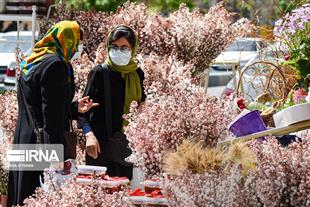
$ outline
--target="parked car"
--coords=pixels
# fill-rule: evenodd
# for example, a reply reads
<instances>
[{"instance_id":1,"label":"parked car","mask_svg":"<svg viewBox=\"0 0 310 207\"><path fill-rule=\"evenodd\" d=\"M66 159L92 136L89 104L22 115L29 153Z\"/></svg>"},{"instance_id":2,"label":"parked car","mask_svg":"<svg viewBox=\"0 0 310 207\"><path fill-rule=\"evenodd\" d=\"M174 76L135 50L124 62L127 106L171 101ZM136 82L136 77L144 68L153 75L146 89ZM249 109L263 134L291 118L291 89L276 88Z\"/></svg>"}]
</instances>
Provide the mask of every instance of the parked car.
<instances>
[{"instance_id":1,"label":"parked car","mask_svg":"<svg viewBox=\"0 0 310 207\"><path fill-rule=\"evenodd\" d=\"M253 101L257 98L257 96L263 93L266 81L266 77L261 75L257 75L259 71L263 68L264 64L257 64L250 66L250 65L259 61L264 61L274 63L279 63L284 61L284 57L286 53L287 49L283 43L279 42L274 43L269 45L265 48L261 50L259 54L249 60L247 64L243 67L241 71L245 70L249 66L247 70L244 73L243 80L252 80L250 81L243 81L242 84L246 100ZM235 91L234 83L231 79L227 84L225 89L222 94L229 95ZM239 75L237 75L236 80L239 81Z\"/></svg>"},{"instance_id":2,"label":"parked car","mask_svg":"<svg viewBox=\"0 0 310 207\"><path fill-rule=\"evenodd\" d=\"M218 86L224 86L231 80L232 76L232 64L239 65L242 69L247 62L253 58L258 55L259 51L264 47L262 40L257 38L239 38L235 41L224 50L213 62L210 69L211 69L209 77L209 87Z\"/></svg>"},{"instance_id":3,"label":"parked car","mask_svg":"<svg viewBox=\"0 0 310 207\"><path fill-rule=\"evenodd\" d=\"M0 46L0 85L4 86L7 90L12 90L15 88L16 76L15 68L16 66L16 60L15 55L16 47L19 47L24 54L31 46L32 32L30 31L20 31L19 39L24 42L18 44L13 42L5 42L8 41L16 41L17 39L17 33L15 30L14 32L0 33L0 41L1 39Z\"/></svg>"}]
</instances>

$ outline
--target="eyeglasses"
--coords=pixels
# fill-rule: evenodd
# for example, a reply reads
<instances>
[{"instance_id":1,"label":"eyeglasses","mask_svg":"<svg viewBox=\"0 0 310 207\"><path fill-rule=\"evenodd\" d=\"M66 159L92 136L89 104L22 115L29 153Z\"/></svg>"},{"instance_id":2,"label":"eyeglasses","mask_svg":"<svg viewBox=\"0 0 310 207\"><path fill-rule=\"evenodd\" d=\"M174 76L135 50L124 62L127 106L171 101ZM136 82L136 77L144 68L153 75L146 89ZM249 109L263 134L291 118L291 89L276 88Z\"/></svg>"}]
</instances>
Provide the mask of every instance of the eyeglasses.
<instances>
[{"instance_id":1,"label":"eyeglasses","mask_svg":"<svg viewBox=\"0 0 310 207\"><path fill-rule=\"evenodd\" d=\"M120 47L114 44L113 44L109 46L110 51L111 49L123 51L121 52L128 52L132 50L127 46L125 45Z\"/></svg>"}]
</instances>

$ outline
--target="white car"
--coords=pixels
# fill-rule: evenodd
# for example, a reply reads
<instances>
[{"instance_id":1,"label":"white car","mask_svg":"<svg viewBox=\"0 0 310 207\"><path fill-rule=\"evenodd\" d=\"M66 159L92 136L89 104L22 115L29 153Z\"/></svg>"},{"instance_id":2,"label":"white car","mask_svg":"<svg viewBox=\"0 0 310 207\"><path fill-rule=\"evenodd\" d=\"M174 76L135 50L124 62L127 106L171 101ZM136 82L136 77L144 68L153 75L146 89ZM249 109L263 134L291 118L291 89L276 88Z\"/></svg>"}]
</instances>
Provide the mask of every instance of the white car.
<instances>
[{"instance_id":1,"label":"white car","mask_svg":"<svg viewBox=\"0 0 310 207\"><path fill-rule=\"evenodd\" d=\"M256 56L258 52L262 49L262 40L258 38L237 38L234 42L225 49L213 62L214 62L211 67L214 68L222 70L231 70L232 68L231 66L231 62L238 63L240 64L240 67L242 67L251 59ZM225 63L228 62L227 64Z\"/></svg>"},{"instance_id":2,"label":"white car","mask_svg":"<svg viewBox=\"0 0 310 207\"><path fill-rule=\"evenodd\" d=\"M256 64L251 66L250 65L260 61L264 61L276 64L279 64L284 61L284 57L287 52L287 47L283 43L279 42L275 42L274 44L270 44L265 48L261 50L259 54L251 59L242 69L242 71L248 66L250 66L245 72L243 78L243 91L246 99L250 101L254 101L257 97L257 96L262 94L265 88L266 77L261 75L256 74L264 68L265 68L266 64ZM222 94L229 95L235 91L234 83L233 80L230 80ZM236 80L239 81L239 75L237 75Z\"/></svg>"},{"instance_id":3,"label":"white car","mask_svg":"<svg viewBox=\"0 0 310 207\"><path fill-rule=\"evenodd\" d=\"M263 47L263 43L261 39L255 38L239 38L225 49L212 63L211 68L209 79L209 87L216 86L223 86L227 84L232 77L232 64L240 65L241 69L245 66L248 61L257 56L259 52Z\"/></svg>"},{"instance_id":4,"label":"white car","mask_svg":"<svg viewBox=\"0 0 310 207\"><path fill-rule=\"evenodd\" d=\"M13 42L5 42L8 41L16 41L17 39L17 31L12 31L14 32L0 33L0 41L1 39L0 46L0 86L4 86L6 90L11 90L15 89L16 76L15 75L16 59L15 57L16 47L19 47L24 54L31 46L32 32L30 31L20 31L19 39L26 42L23 42L18 44Z\"/></svg>"}]
</instances>

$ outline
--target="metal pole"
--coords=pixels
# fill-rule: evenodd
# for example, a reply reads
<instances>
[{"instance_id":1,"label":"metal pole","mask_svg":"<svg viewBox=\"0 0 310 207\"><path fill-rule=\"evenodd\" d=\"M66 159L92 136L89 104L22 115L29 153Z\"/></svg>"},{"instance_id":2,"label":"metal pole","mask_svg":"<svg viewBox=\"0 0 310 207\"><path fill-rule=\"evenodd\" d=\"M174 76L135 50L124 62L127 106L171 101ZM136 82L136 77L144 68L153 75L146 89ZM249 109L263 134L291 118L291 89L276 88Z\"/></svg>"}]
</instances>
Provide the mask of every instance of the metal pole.
<instances>
[{"instance_id":1,"label":"metal pole","mask_svg":"<svg viewBox=\"0 0 310 207\"><path fill-rule=\"evenodd\" d=\"M205 88L205 93L207 94L209 82L209 79L211 67L210 65L208 69L207 68L207 73L205 77L205 84L204 82Z\"/></svg>"},{"instance_id":2,"label":"metal pole","mask_svg":"<svg viewBox=\"0 0 310 207\"><path fill-rule=\"evenodd\" d=\"M17 21L17 42L16 47L19 48L20 32L20 21Z\"/></svg>"},{"instance_id":3,"label":"metal pole","mask_svg":"<svg viewBox=\"0 0 310 207\"><path fill-rule=\"evenodd\" d=\"M36 22L36 12L37 8L36 6L32 6L32 34L31 47L33 51L34 48L35 42L35 38Z\"/></svg>"},{"instance_id":4,"label":"metal pole","mask_svg":"<svg viewBox=\"0 0 310 207\"><path fill-rule=\"evenodd\" d=\"M237 66L238 73L239 75L239 79L241 79L240 81L241 85L240 83L241 90L241 92L244 96L243 80L242 82L241 71L240 61Z\"/></svg>"},{"instance_id":5,"label":"metal pole","mask_svg":"<svg viewBox=\"0 0 310 207\"><path fill-rule=\"evenodd\" d=\"M236 67L236 63L232 63L232 67L233 79L234 90L237 90L237 78Z\"/></svg>"}]
</instances>

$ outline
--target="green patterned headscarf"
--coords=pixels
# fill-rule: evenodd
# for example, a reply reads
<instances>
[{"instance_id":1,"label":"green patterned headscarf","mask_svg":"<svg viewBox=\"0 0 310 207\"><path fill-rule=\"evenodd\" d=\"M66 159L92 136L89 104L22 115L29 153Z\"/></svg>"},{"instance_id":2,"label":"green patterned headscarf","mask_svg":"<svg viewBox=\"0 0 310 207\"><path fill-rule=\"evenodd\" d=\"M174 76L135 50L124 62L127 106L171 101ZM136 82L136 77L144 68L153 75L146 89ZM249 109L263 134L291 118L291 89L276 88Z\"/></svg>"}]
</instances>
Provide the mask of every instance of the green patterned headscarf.
<instances>
[{"instance_id":1,"label":"green patterned headscarf","mask_svg":"<svg viewBox=\"0 0 310 207\"><path fill-rule=\"evenodd\" d=\"M33 68L34 64L40 61L44 55L49 54L56 54L65 62L69 62L72 57L77 50L80 38L80 27L78 23L74 21L61 21L48 30L48 31L41 40L36 43L33 52L27 57L23 60L20 66L22 71L26 76Z\"/></svg>"},{"instance_id":2,"label":"green patterned headscarf","mask_svg":"<svg viewBox=\"0 0 310 207\"><path fill-rule=\"evenodd\" d=\"M138 38L135 32L130 27L122 25L119 25L111 30L107 38L106 44L107 56L106 60L105 61L106 63L113 71L121 73L122 76L125 80L125 96L124 111L123 109L124 114L128 114L129 112L131 102L134 101L140 102L142 97L142 89L140 80L139 76L136 71L138 68L136 61L135 63L135 58L138 47ZM135 44L132 50L132 55L129 64L122 66L117 65L112 62L109 56L109 47L111 43L109 40L114 31L121 27L125 27L130 30L135 34ZM123 126L129 124L125 121L123 121Z\"/></svg>"}]
</instances>

